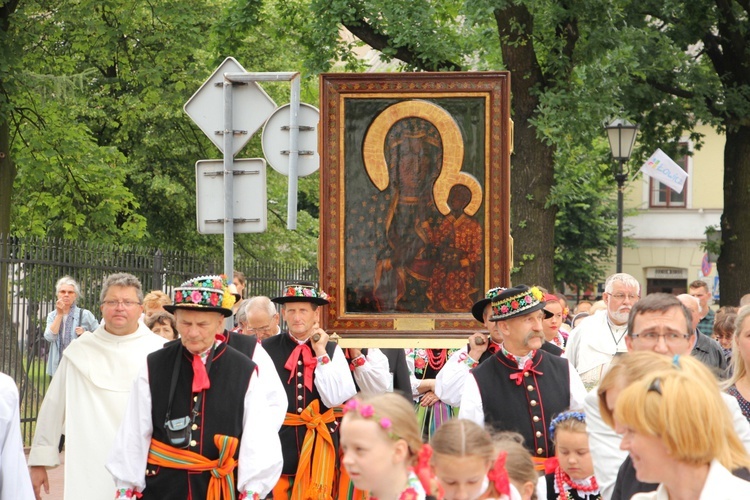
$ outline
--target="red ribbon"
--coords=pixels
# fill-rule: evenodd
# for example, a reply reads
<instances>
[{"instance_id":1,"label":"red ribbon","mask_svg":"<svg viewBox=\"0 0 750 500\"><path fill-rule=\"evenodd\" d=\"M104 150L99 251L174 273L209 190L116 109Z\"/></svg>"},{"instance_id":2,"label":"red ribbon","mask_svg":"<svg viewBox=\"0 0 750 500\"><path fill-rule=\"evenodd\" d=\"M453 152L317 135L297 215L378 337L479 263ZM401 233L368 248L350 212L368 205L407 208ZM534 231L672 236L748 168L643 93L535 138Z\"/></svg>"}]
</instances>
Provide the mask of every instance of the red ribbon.
<instances>
[{"instance_id":1,"label":"red ribbon","mask_svg":"<svg viewBox=\"0 0 750 500\"><path fill-rule=\"evenodd\" d=\"M488 349L490 353L494 355L499 349L500 347L500 345L491 341L490 342Z\"/></svg>"},{"instance_id":2,"label":"red ribbon","mask_svg":"<svg viewBox=\"0 0 750 500\"><path fill-rule=\"evenodd\" d=\"M210 388L210 383L205 366L201 359L200 355L193 354L192 363L193 373L192 392L195 393L200 392L203 390ZM209 350L209 355L213 354Z\"/></svg>"},{"instance_id":3,"label":"red ribbon","mask_svg":"<svg viewBox=\"0 0 750 500\"><path fill-rule=\"evenodd\" d=\"M554 457L550 457L545 460L544 465L545 475L548 474L554 473L559 465L559 462L557 458L557 457L552 456Z\"/></svg>"},{"instance_id":4,"label":"red ribbon","mask_svg":"<svg viewBox=\"0 0 750 500\"><path fill-rule=\"evenodd\" d=\"M487 476L494 486L495 489L498 494L510 496L510 479L505 467L507 452L503 451L498 456L492 468L488 473Z\"/></svg>"},{"instance_id":5,"label":"red ribbon","mask_svg":"<svg viewBox=\"0 0 750 500\"><path fill-rule=\"evenodd\" d=\"M290 370L290 375L287 382L290 383L294 377L299 368L303 368L304 380L304 386L310 391L312 391L313 383L313 374L314 370L317 365L317 359L313 357L310 348L307 344L298 344L289 357L284 365L285 369ZM298 362L301 354L304 365L300 366L299 367Z\"/></svg>"},{"instance_id":6,"label":"red ribbon","mask_svg":"<svg viewBox=\"0 0 750 500\"><path fill-rule=\"evenodd\" d=\"M528 359L525 364L523 368L519 369L519 371L515 373L510 375L510 379L515 381L517 385L521 385L523 381L524 372L529 372L533 373L537 375L543 375L543 373L539 371L534 369L532 365L532 359Z\"/></svg>"}]
</instances>

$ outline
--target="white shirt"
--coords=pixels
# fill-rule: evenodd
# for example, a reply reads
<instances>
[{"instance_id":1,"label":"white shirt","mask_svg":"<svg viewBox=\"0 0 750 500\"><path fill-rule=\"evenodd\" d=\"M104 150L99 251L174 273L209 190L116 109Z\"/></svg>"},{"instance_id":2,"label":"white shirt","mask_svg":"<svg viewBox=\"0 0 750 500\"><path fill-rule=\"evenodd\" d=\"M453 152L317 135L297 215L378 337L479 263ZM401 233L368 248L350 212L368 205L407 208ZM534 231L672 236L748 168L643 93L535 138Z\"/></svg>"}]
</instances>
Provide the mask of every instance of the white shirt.
<instances>
[{"instance_id":1,"label":"white shirt","mask_svg":"<svg viewBox=\"0 0 750 500\"><path fill-rule=\"evenodd\" d=\"M435 393L438 398L445 403L451 406L457 407L461 404L461 399L465 382L472 368L469 364L479 362L469 357L469 346L466 346L453 353L438 374L435 381Z\"/></svg>"},{"instance_id":2,"label":"white shirt","mask_svg":"<svg viewBox=\"0 0 750 500\"><path fill-rule=\"evenodd\" d=\"M597 387L586 396L584 403L584 411L586 415L586 425L589 438L589 446L595 473L603 500L609 500L612 496L618 472L628 453L620 448L621 436L618 434L603 421L600 410L597 393ZM722 393L722 398L730 411L736 432L746 448L750 454L750 424L743 414L736 399L728 394Z\"/></svg>"},{"instance_id":3,"label":"white shirt","mask_svg":"<svg viewBox=\"0 0 750 500\"><path fill-rule=\"evenodd\" d=\"M13 379L4 373L0 373L0 500L34 500L35 498L24 454L22 437L20 428L19 399L17 387Z\"/></svg>"},{"instance_id":4,"label":"white shirt","mask_svg":"<svg viewBox=\"0 0 750 500\"><path fill-rule=\"evenodd\" d=\"M243 434L239 449L238 468L238 490L243 492L248 490L259 494L262 499L272 490L281 474L283 460L278 433L278 427L275 414L276 410L268 406L265 391L260 388L261 379L253 375L244 396ZM146 487L145 474L150 444L153 431L151 396L149 385L148 366L143 366L134 384L124 418L115 438L113 447L106 464L107 470L111 473L117 488L134 489L140 492Z\"/></svg>"},{"instance_id":5,"label":"white shirt","mask_svg":"<svg viewBox=\"0 0 750 500\"><path fill-rule=\"evenodd\" d=\"M314 371L314 384L320 395L321 402L327 407L330 408L341 405L353 397L357 394L356 389L346 357L340 347L337 344L334 348L334 355L327 364L318 363ZM299 344L303 344L307 341L300 341L289 336ZM281 363L287 363L284 359Z\"/></svg>"},{"instance_id":6,"label":"white shirt","mask_svg":"<svg viewBox=\"0 0 750 500\"><path fill-rule=\"evenodd\" d=\"M135 333L122 336L111 335L101 326L90 334L82 335L65 350L59 367L48 389L38 415L36 429L28 462L30 466L54 467L59 465L59 442L64 425L66 438L66 456L64 480L64 497L68 499L101 499L112 498L115 485L105 468L105 463L126 408L133 383L148 354L162 347L164 339L154 334L140 323Z\"/></svg>"},{"instance_id":7,"label":"white shirt","mask_svg":"<svg viewBox=\"0 0 750 500\"><path fill-rule=\"evenodd\" d=\"M369 348L368 353L365 357L366 361L362 366L355 367L353 373L355 382L359 387L363 396L372 396L386 392L392 383L388 360L386 356L378 348Z\"/></svg>"},{"instance_id":8,"label":"white shirt","mask_svg":"<svg viewBox=\"0 0 750 500\"><path fill-rule=\"evenodd\" d=\"M285 418L288 401L285 390L276 370L272 359L259 342L255 347L252 360L258 367L257 377L259 381L257 390L265 392L266 401L269 407L269 414L272 422L275 422L277 432L281 427Z\"/></svg>"},{"instance_id":9,"label":"white shirt","mask_svg":"<svg viewBox=\"0 0 750 500\"><path fill-rule=\"evenodd\" d=\"M579 374L587 390L598 385L600 379L606 372L616 353L626 353L627 349L624 338L627 334L627 325L615 325L609 321L607 310L601 310L584 319L570 334L563 357L568 359Z\"/></svg>"},{"instance_id":10,"label":"white shirt","mask_svg":"<svg viewBox=\"0 0 750 500\"><path fill-rule=\"evenodd\" d=\"M481 396L476 378L472 376L467 378L460 403L459 418L471 420L481 426L485 427L485 418ZM586 391L580 378L569 362L569 380L570 396L569 409L578 409L583 407L583 403L586 396ZM552 356L549 352L543 354ZM509 380L505 383L512 383Z\"/></svg>"},{"instance_id":11,"label":"white shirt","mask_svg":"<svg viewBox=\"0 0 750 500\"><path fill-rule=\"evenodd\" d=\"M745 481L735 476L718 462L715 458L710 465L709 472L698 500L746 500L750 498L750 482ZM656 491L645 493L638 493L632 496L632 500L669 500L669 495L664 485L659 485Z\"/></svg>"}]
</instances>

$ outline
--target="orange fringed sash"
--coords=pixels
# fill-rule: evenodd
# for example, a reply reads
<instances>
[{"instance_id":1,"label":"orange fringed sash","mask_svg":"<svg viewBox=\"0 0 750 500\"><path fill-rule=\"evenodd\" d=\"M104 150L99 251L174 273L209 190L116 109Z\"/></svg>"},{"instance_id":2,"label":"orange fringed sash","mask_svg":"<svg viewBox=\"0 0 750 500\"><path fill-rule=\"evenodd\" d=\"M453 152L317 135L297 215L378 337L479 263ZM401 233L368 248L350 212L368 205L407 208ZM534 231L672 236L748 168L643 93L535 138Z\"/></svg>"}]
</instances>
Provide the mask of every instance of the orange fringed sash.
<instances>
[{"instance_id":1,"label":"orange fringed sash","mask_svg":"<svg viewBox=\"0 0 750 500\"><path fill-rule=\"evenodd\" d=\"M237 465L237 461L234 456L239 444L239 438L216 434L213 441L219 450L219 458L215 460L210 460L199 454L188 450L179 449L152 439L148 456L148 463L153 465L190 471L211 471L211 476L208 487L207 500L235 499L236 486L234 482L233 471Z\"/></svg>"},{"instance_id":2,"label":"orange fringed sash","mask_svg":"<svg viewBox=\"0 0 750 500\"><path fill-rule=\"evenodd\" d=\"M334 409L330 409L324 413L320 414L320 402L316 399L300 414L287 413L283 425L290 426L306 426L307 430L303 442L299 462L295 476L291 498L295 500L332 500L331 492L334 481L336 452L327 424L334 422L335 416Z\"/></svg>"}]
</instances>

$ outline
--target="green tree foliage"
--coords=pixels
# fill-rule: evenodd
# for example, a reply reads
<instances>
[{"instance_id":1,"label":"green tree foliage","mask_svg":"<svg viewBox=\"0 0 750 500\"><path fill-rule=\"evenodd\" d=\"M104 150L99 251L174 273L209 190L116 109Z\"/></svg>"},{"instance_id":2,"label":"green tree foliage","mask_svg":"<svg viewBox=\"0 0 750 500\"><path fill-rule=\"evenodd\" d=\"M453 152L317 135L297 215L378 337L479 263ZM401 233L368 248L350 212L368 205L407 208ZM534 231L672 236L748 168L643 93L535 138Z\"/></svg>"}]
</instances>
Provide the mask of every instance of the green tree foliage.
<instances>
[{"instance_id":1,"label":"green tree foliage","mask_svg":"<svg viewBox=\"0 0 750 500\"><path fill-rule=\"evenodd\" d=\"M214 255L220 254L224 242L220 235L202 236L195 230L195 161L222 157L220 153L182 111L182 106L227 55L233 55L250 71L290 71L301 67L300 53L293 38L282 43L290 16L298 15L286 3L281 11L272 4L224 0L143 2L122 0L61 2L22 1L3 34L19 48L15 67L6 64L0 74L14 86L6 93L11 111L11 155L17 168L12 195L12 231L21 234L47 235L140 244ZM317 239L317 174L300 181L301 207L312 210L298 215L298 232L286 231L286 178L269 170L269 231L259 235L237 235L237 251L257 258L315 262ZM289 101L289 84L263 85L279 105ZM316 102L317 82L309 77L303 80L303 101ZM259 133L237 157L261 157Z\"/></svg>"}]
</instances>

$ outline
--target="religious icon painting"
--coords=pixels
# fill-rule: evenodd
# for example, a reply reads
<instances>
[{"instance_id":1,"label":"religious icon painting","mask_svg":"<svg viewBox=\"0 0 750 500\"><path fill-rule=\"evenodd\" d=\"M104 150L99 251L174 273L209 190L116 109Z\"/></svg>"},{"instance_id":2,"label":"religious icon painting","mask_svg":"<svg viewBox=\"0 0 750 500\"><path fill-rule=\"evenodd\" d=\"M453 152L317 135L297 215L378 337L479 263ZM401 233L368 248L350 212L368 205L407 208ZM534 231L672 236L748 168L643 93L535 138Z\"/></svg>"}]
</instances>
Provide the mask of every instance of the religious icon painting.
<instances>
[{"instance_id":1,"label":"religious icon painting","mask_svg":"<svg viewBox=\"0 0 750 500\"><path fill-rule=\"evenodd\" d=\"M492 286L508 286L511 256L509 228L509 170L512 141L509 100L509 73L505 72L472 73L321 74L320 154L321 158L321 232L320 247L321 285L334 298L323 323L338 333L400 337L462 335L479 327L470 315L471 306Z\"/></svg>"}]
</instances>

